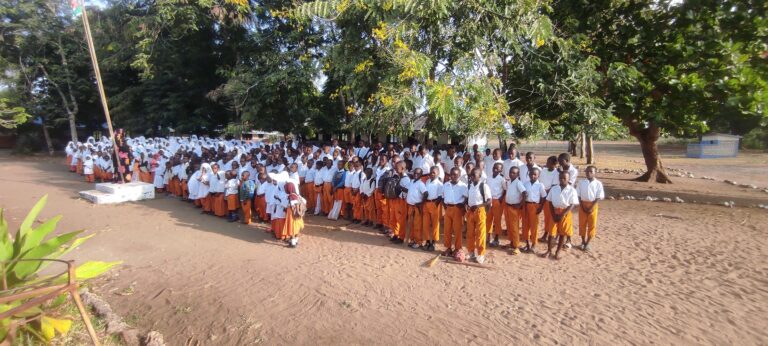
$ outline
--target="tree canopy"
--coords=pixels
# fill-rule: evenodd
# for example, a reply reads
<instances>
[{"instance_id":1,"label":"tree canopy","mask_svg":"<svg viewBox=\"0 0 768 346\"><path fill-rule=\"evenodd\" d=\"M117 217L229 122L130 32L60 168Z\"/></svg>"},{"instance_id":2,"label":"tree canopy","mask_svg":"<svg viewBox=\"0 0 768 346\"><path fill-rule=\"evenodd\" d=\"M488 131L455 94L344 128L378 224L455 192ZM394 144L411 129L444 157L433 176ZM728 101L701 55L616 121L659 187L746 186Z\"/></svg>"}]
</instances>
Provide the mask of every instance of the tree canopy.
<instances>
[{"instance_id":1,"label":"tree canopy","mask_svg":"<svg viewBox=\"0 0 768 346\"><path fill-rule=\"evenodd\" d=\"M418 129L430 137L447 134L453 137L504 133L503 124L510 123L519 137L539 136L546 131L550 137L573 141L579 136L596 137L625 132L639 140L649 170L641 179L668 183L655 142L664 134L690 138L711 130L743 134L756 127L768 127L767 103L768 57L767 3L753 0L624 1L620 0L328 0L306 1L270 0L115 0L101 7L87 7L114 124L135 134L206 133L237 126L276 130L308 137L348 133L374 137L382 133L405 137ZM65 2L0 0L0 65L6 71L1 81L9 94L3 104L3 120L12 116L14 124L34 117L53 130L69 127L69 137L77 138L77 128L102 129L104 123L80 18L71 14Z\"/></svg>"}]
</instances>

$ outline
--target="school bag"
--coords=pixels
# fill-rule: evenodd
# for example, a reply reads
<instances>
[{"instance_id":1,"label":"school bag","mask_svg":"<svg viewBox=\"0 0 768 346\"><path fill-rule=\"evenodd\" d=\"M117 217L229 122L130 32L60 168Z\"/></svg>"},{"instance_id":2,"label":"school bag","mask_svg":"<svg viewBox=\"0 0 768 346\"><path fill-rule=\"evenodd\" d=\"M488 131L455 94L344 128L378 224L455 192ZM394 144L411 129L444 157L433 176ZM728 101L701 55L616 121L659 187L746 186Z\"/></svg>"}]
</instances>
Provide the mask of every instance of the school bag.
<instances>
[{"instance_id":1,"label":"school bag","mask_svg":"<svg viewBox=\"0 0 768 346\"><path fill-rule=\"evenodd\" d=\"M388 170L384 173L383 173L379 179L377 184L379 189L382 194L385 194L386 186L387 181L394 176L394 174L392 170Z\"/></svg>"},{"instance_id":2,"label":"school bag","mask_svg":"<svg viewBox=\"0 0 768 346\"><path fill-rule=\"evenodd\" d=\"M400 175L394 175L388 179L385 186L384 193L385 197L389 199L394 199L400 197L402 191L402 187L400 185Z\"/></svg>"},{"instance_id":3,"label":"school bag","mask_svg":"<svg viewBox=\"0 0 768 346\"><path fill-rule=\"evenodd\" d=\"M303 218L306 213L307 209L306 200L302 197L300 196L299 196L298 203L294 205L292 209L293 211L293 216L297 218Z\"/></svg>"}]
</instances>

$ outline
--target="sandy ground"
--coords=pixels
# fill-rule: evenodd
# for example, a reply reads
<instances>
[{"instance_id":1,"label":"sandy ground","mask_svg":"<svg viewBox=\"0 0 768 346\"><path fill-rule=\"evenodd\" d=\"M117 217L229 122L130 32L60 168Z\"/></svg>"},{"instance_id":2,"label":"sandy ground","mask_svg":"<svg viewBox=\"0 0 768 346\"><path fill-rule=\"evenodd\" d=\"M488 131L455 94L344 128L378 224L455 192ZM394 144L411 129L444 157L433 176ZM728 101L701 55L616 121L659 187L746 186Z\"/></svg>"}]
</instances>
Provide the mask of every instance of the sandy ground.
<instances>
[{"instance_id":1,"label":"sandy ground","mask_svg":"<svg viewBox=\"0 0 768 346\"><path fill-rule=\"evenodd\" d=\"M49 203L41 218L63 214L60 231L83 229L98 234L71 255L76 260L121 260L125 263L110 275L93 283L95 291L105 297L128 322L143 330L160 330L171 345L194 344L217 345L244 344L511 344L764 344L768 337L768 247L764 240L768 212L758 209L632 201L606 201L601 205L600 228L592 254L571 249L560 262L529 255L512 256L497 248L489 251L490 270L442 262L430 269L422 265L434 255L393 245L367 228L316 218L307 219L308 227L298 249L288 249L270 239L261 229L205 216L187 204L171 198L113 206L95 206L77 197L77 191L89 188L80 178L65 171L60 158L17 158L0 151L0 207L7 209L11 229L15 229L29 208L44 194L49 194ZM607 151L600 161L618 168L632 166L639 154L624 156L620 150L613 154ZM638 195L647 191L649 185L628 182L616 177L604 177L605 186L635 189ZM699 180L679 178L666 189L696 191ZM725 184L708 182L712 189L700 195L715 195L735 189ZM756 154L763 162L759 168L744 168L759 179L766 171L765 154ZM768 194L740 190L740 197L768 201ZM688 162L696 169L709 170L698 162ZM660 213L681 219L653 216ZM768 185L756 178L754 184Z\"/></svg>"}]
</instances>

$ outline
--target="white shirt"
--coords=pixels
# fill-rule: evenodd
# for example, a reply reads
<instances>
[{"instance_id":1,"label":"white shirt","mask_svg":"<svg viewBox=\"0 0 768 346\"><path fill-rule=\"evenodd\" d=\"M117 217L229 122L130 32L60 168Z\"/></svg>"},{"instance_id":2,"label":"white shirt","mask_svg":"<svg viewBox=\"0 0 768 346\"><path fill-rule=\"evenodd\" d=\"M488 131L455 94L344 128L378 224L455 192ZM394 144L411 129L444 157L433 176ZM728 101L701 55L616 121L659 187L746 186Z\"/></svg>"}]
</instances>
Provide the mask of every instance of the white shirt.
<instances>
[{"instance_id":1,"label":"white shirt","mask_svg":"<svg viewBox=\"0 0 768 346\"><path fill-rule=\"evenodd\" d=\"M423 194L427 191L424 183L419 179L418 179L411 183L407 195L406 200L407 204L412 205L416 205L423 202Z\"/></svg>"},{"instance_id":2,"label":"white shirt","mask_svg":"<svg viewBox=\"0 0 768 346\"><path fill-rule=\"evenodd\" d=\"M463 203L466 197L467 197L468 189L467 185L460 181L454 184L450 182L443 185L443 197L444 203L450 205Z\"/></svg>"},{"instance_id":3,"label":"white shirt","mask_svg":"<svg viewBox=\"0 0 768 346\"><path fill-rule=\"evenodd\" d=\"M578 182L577 187L577 193L579 198L584 201L593 202L597 200L601 200L605 198L603 186L601 182L596 179L590 181L587 179L583 179Z\"/></svg>"},{"instance_id":4,"label":"white shirt","mask_svg":"<svg viewBox=\"0 0 768 346\"><path fill-rule=\"evenodd\" d=\"M505 198L505 202L508 204L517 204L522 202L522 193L526 191L526 189L524 185L519 178L512 181L506 181L505 186L506 193Z\"/></svg>"},{"instance_id":5,"label":"white shirt","mask_svg":"<svg viewBox=\"0 0 768 346\"><path fill-rule=\"evenodd\" d=\"M575 187L575 183L578 176L578 169L576 169L574 165L570 165L569 170L568 168L569 178L569 184ZM557 170L558 172L558 176L561 169L562 168L558 168ZM558 178L558 185L559 183L559 176Z\"/></svg>"},{"instance_id":6,"label":"white shirt","mask_svg":"<svg viewBox=\"0 0 768 346\"><path fill-rule=\"evenodd\" d=\"M486 184L490 187L491 195L492 199L500 199L504 191L504 187L506 180L502 174L500 174L495 177L492 176L488 178Z\"/></svg>"},{"instance_id":7,"label":"white shirt","mask_svg":"<svg viewBox=\"0 0 768 346\"><path fill-rule=\"evenodd\" d=\"M543 185L538 181L532 184L530 181L524 182L524 184L527 194L526 202L539 203L541 198L546 197L547 193Z\"/></svg>"},{"instance_id":8,"label":"white shirt","mask_svg":"<svg viewBox=\"0 0 768 346\"><path fill-rule=\"evenodd\" d=\"M518 167L525 165L522 161L516 158L512 159L508 159L504 161L503 162L503 169L502 173L506 179L509 179L509 171L511 167Z\"/></svg>"},{"instance_id":9,"label":"white shirt","mask_svg":"<svg viewBox=\"0 0 768 346\"><path fill-rule=\"evenodd\" d=\"M409 189L410 187L412 182L410 178L406 175L405 175L400 178L399 184L400 183L401 188L405 189ZM406 193L405 191L401 193L400 198L406 199L407 195L407 191Z\"/></svg>"},{"instance_id":10,"label":"white shirt","mask_svg":"<svg viewBox=\"0 0 768 346\"><path fill-rule=\"evenodd\" d=\"M360 190L362 194L369 197L373 196L376 188L376 183L377 183L375 179L364 179L361 185Z\"/></svg>"},{"instance_id":11,"label":"white shirt","mask_svg":"<svg viewBox=\"0 0 768 346\"><path fill-rule=\"evenodd\" d=\"M549 171L548 168L545 168L540 171L540 176L538 180L544 185L545 189L548 190L552 187L559 184L559 171L556 169Z\"/></svg>"},{"instance_id":12,"label":"white shirt","mask_svg":"<svg viewBox=\"0 0 768 346\"><path fill-rule=\"evenodd\" d=\"M485 183L480 182L476 184L472 183L468 185L468 200L467 202L470 207L482 205L490 201L491 197L491 192L489 186ZM485 191L481 193L481 187ZM483 195L486 197L483 199Z\"/></svg>"},{"instance_id":13,"label":"white shirt","mask_svg":"<svg viewBox=\"0 0 768 346\"><path fill-rule=\"evenodd\" d=\"M356 189L360 189L363 181L366 179L365 173L362 171L352 171L351 176L352 174L351 184L350 188Z\"/></svg>"},{"instance_id":14,"label":"white shirt","mask_svg":"<svg viewBox=\"0 0 768 346\"><path fill-rule=\"evenodd\" d=\"M443 196L443 185L444 185L440 179L433 180L428 180L426 184L425 183L426 190L428 194L427 199L431 201Z\"/></svg>"},{"instance_id":15,"label":"white shirt","mask_svg":"<svg viewBox=\"0 0 768 346\"><path fill-rule=\"evenodd\" d=\"M329 168L325 167L321 170L323 182L326 183L332 183L333 179L334 176L337 170L333 168Z\"/></svg>"},{"instance_id":16,"label":"white shirt","mask_svg":"<svg viewBox=\"0 0 768 346\"><path fill-rule=\"evenodd\" d=\"M444 161L446 171L450 172L455 165L455 163L454 161L456 157L459 157L458 153L457 155L456 155L452 158L447 155L442 156L446 158Z\"/></svg>"},{"instance_id":17,"label":"white shirt","mask_svg":"<svg viewBox=\"0 0 768 346\"><path fill-rule=\"evenodd\" d=\"M314 179L314 184L317 185L322 185L324 181L325 170L327 170L327 168L326 167L322 167L320 170L316 170L315 176Z\"/></svg>"},{"instance_id":18,"label":"white shirt","mask_svg":"<svg viewBox=\"0 0 768 346\"><path fill-rule=\"evenodd\" d=\"M486 157L484 160L484 171L486 174L486 176L491 177L493 174L493 166L497 163L499 163L503 165L504 161L500 160L495 160L491 157Z\"/></svg>"},{"instance_id":19,"label":"white shirt","mask_svg":"<svg viewBox=\"0 0 768 346\"><path fill-rule=\"evenodd\" d=\"M578 205L579 203L576 189L572 185L567 185L564 189L559 185L552 187L547 197L547 200L550 201L555 208L566 208L571 205Z\"/></svg>"},{"instance_id":20,"label":"white shirt","mask_svg":"<svg viewBox=\"0 0 768 346\"><path fill-rule=\"evenodd\" d=\"M237 179L231 179L226 182L225 189L225 194L226 196L233 195L237 195L239 192L239 180Z\"/></svg>"},{"instance_id":21,"label":"white shirt","mask_svg":"<svg viewBox=\"0 0 768 346\"><path fill-rule=\"evenodd\" d=\"M379 166L377 166L375 170L375 172L377 187L382 188L382 186L379 186L378 183L380 180L381 176L387 172L389 170L390 170L389 166L384 166L383 168Z\"/></svg>"},{"instance_id":22,"label":"white shirt","mask_svg":"<svg viewBox=\"0 0 768 346\"><path fill-rule=\"evenodd\" d=\"M314 183L317 171L314 167L307 170L306 169L305 179L305 183Z\"/></svg>"},{"instance_id":23,"label":"white shirt","mask_svg":"<svg viewBox=\"0 0 768 346\"><path fill-rule=\"evenodd\" d=\"M529 172L528 166L524 164L525 165L520 166L519 177L524 183L530 181ZM535 164L532 166L535 168L539 168L540 170L540 167Z\"/></svg>"},{"instance_id":24,"label":"white shirt","mask_svg":"<svg viewBox=\"0 0 768 346\"><path fill-rule=\"evenodd\" d=\"M357 171L348 171L346 175L345 174L344 187L347 188L351 188L353 179L357 178Z\"/></svg>"}]
</instances>

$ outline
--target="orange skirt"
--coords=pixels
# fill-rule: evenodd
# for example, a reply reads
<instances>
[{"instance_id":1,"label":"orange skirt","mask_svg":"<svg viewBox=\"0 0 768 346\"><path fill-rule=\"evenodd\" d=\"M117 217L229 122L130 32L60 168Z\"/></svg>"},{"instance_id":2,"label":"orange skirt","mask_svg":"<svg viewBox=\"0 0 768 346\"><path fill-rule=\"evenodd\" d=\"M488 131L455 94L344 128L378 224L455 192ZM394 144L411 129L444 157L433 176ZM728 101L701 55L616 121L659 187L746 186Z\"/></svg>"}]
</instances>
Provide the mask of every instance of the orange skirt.
<instances>
[{"instance_id":1,"label":"orange skirt","mask_svg":"<svg viewBox=\"0 0 768 346\"><path fill-rule=\"evenodd\" d=\"M223 193L217 193L214 197L213 210L215 215L221 217L222 217L226 216L227 212L227 208L225 199Z\"/></svg>"},{"instance_id":2,"label":"orange skirt","mask_svg":"<svg viewBox=\"0 0 768 346\"><path fill-rule=\"evenodd\" d=\"M66 161L65 165L71 167L72 155L67 155L66 157Z\"/></svg>"},{"instance_id":3,"label":"orange skirt","mask_svg":"<svg viewBox=\"0 0 768 346\"><path fill-rule=\"evenodd\" d=\"M226 196L227 204L227 210L231 212L237 210L238 204L238 196L237 194L234 194Z\"/></svg>"},{"instance_id":4,"label":"orange skirt","mask_svg":"<svg viewBox=\"0 0 768 346\"><path fill-rule=\"evenodd\" d=\"M304 227L304 223L303 218L294 217L291 209L289 208L286 212L286 216L282 234L284 238L285 237L289 238L298 236Z\"/></svg>"},{"instance_id":5,"label":"orange skirt","mask_svg":"<svg viewBox=\"0 0 768 346\"><path fill-rule=\"evenodd\" d=\"M271 231L277 239L281 239L282 240L286 239L285 235L283 233L284 228L285 224L285 218L280 218L278 219L272 219L271 224Z\"/></svg>"}]
</instances>

